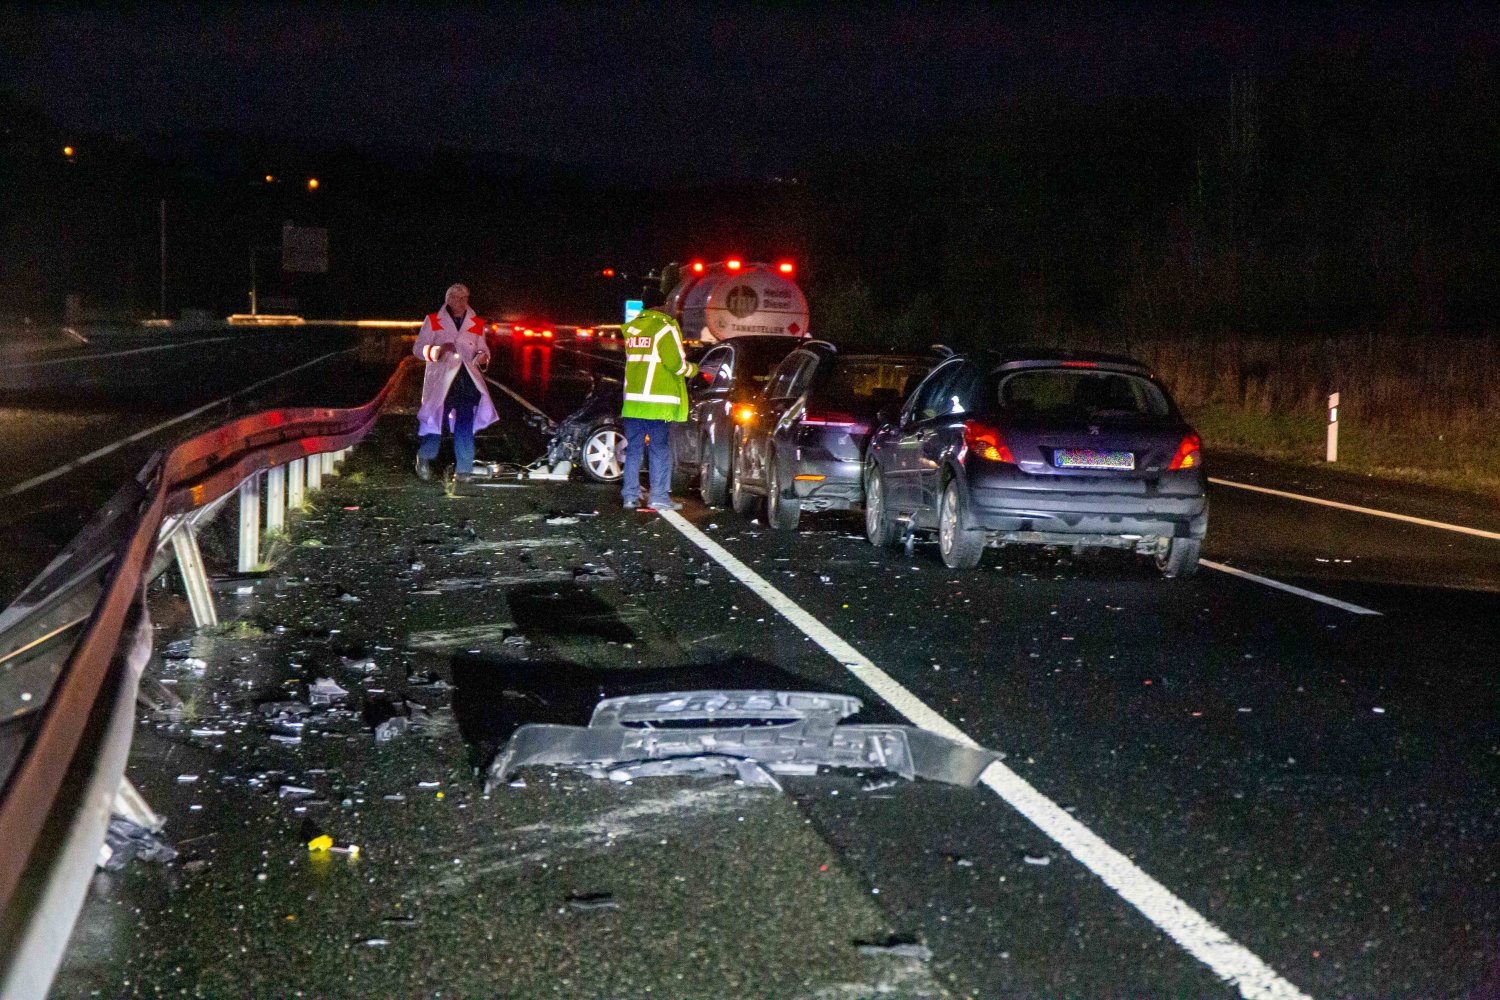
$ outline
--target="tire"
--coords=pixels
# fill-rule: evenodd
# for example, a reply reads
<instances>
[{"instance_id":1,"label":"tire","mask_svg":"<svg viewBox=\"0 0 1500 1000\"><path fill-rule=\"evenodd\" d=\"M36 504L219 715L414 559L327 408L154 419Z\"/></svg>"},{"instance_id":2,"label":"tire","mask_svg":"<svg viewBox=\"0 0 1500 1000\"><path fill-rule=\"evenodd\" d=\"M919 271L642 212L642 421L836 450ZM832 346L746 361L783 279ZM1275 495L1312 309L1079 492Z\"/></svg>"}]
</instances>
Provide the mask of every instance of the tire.
<instances>
[{"instance_id":1,"label":"tire","mask_svg":"<svg viewBox=\"0 0 1500 1000\"><path fill-rule=\"evenodd\" d=\"M700 441L699 452L700 457L698 476L699 492L704 503L711 507L724 507L729 495L729 486L728 477L720 473L713 459L709 440L706 434ZM732 456L730 465L732 469Z\"/></svg>"},{"instance_id":2,"label":"tire","mask_svg":"<svg viewBox=\"0 0 1500 1000\"><path fill-rule=\"evenodd\" d=\"M950 479L944 489L940 502L938 521L938 536L940 553L945 566L951 569L970 569L978 566L982 558L985 540L983 532L972 529L966 505L956 479Z\"/></svg>"},{"instance_id":3,"label":"tire","mask_svg":"<svg viewBox=\"0 0 1500 1000\"><path fill-rule=\"evenodd\" d=\"M893 547L899 540L898 524L888 511L885 499L886 491L883 474L878 466L873 466L866 477L865 486L864 519L867 540L876 547Z\"/></svg>"},{"instance_id":4,"label":"tire","mask_svg":"<svg viewBox=\"0 0 1500 1000\"><path fill-rule=\"evenodd\" d=\"M580 452L580 465L586 477L594 482L607 483L619 482L623 476L623 466L620 452L624 444L624 437L619 428L612 424L604 424L591 429L584 439Z\"/></svg>"},{"instance_id":5,"label":"tire","mask_svg":"<svg viewBox=\"0 0 1500 1000\"><path fill-rule=\"evenodd\" d=\"M757 497L746 490L742 484L742 478L737 471L733 474L730 486L730 500L732 508L739 516L748 518L753 516L756 505ZM737 446L732 452L733 457L737 458L739 450ZM736 436L736 445L739 437Z\"/></svg>"},{"instance_id":6,"label":"tire","mask_svg":"<svg viewBox=\"0 0 1500 1000\"><path fill-rule=\"evenodd\" d=\"M1185 579L1194 576L1198 570L1201 546L1201 540L1192 538L1172 538L1166 552L1156 556L1156 566L1165 578L1170 579L1178 578Z\"/></svg>"},{"instance_id":7,"label":"tire","mask_svg":"<svg viewBox=\"0 0 1500 1000\"><path fill-rule=\"evenodd\" d=\"M780 463L773 451L769 456L767 464L766 520L768 525L777 531L796 531L800 518L800 502L794 498L789 500L782 496L782 490Z\"/></svg>"}]
</instances>

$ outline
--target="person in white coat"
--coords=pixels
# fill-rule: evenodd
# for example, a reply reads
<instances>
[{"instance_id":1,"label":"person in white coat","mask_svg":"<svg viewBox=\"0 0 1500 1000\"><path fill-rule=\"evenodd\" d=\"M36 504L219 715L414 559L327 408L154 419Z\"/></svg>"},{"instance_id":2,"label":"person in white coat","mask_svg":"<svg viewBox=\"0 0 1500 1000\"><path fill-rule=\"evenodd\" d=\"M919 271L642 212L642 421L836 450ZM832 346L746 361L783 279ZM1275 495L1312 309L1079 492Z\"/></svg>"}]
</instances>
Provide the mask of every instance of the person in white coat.
<instances>
[{"instance_id":1,"label":"person in white coat","mask_svg":"<svg viewBox=\"0 0 1500 1000\"><path fill-rule=\"evenodd\" d=\"M482 375L491 359L485 337L485 322L468 307L468 287L456 283L446 291L444 308L426 317L412 352L426 363L421 404L418 413L420 445L416 458L416 473L422 480L432 479L432 462L438 455L445 423L453 436L457 477L464 482L472 475L475 433L499 419Z\"/></svg>"}]
</instances>

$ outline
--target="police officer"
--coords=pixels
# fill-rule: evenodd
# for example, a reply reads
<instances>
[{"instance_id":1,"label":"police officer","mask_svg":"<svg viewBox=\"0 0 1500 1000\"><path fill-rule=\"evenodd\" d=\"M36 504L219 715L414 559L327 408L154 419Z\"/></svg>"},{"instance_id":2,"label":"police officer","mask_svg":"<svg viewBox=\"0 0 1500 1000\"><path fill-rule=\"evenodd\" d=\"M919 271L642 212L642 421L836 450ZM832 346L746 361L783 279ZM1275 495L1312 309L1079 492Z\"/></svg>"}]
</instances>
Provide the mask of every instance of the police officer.
<instances>
[{"instance_id":1,"label":"police officer","mask_svg":"<svg viewBox=\"0 0 1500 1000\"><path fill-rule=\"evenodd\" d=\"M689 411L687 381L697 373L697 366L686 359L677 322L661 310L651 309L641 312L623 328L626 357L623 415L626 442L622 496L626 509L678 510L683 506L669 496L673 457L670 442L671 424L685 422ZM640 472L648 437L649 441L650 508L641 501Z\"/></svg>"}]
</instances>

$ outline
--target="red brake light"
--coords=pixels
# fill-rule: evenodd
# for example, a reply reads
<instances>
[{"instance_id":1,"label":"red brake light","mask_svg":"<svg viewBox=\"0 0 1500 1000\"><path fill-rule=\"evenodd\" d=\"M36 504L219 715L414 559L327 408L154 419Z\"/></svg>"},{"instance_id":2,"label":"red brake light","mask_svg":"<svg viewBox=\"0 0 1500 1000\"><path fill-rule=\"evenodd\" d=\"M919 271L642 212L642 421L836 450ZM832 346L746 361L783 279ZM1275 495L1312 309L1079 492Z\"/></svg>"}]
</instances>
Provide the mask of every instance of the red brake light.
<instances>
[{"instance_id":1,"label":"red brake light","mask_svg":"<svg viewBox=\"0 0 1500 1000\"><path fill-rule=\"evenodd\" d=\"M863 423L853 414L838 412L819 412L805 411L800 421L805 425L814 426L845 427L861 431L868 430L868 425Z\"/></svg>"},{"instance_id":2,"label":"red brake light","mask_svg":"<svg viewBox=\"0 0 1500 1000\"><path fill-rule=\"evenodd\" d=\"M1197 467L1201 461L1201 440L1196 434L1187 434L1180 443L1169 465L1169 470L1191 469Z\"/></svg>"},{"instance_id":3,"label":"red brake light","mask_svg":"<svg viewBox=\"0 0 1500 1000\"><path fill-rule=\"evenodd\" d=\"M694 261L690 269L695 273L703 273L705 266L703 262L699 261Z\"/></svg>"},{"instance_id":4,"label":"red brake light","mask_svg":"<svg viewBox=\"0 0 1500 1000\"><path fill-rule=\"evenodd\" d=\"M966 446L987 460L1016 464L1016 460L997 428L976 420L967 420L964 425L964 439Z\"/></svg>"},{"instance_id":5,"label":"red brake light","mask_svg":"<svg viewBox=\"0 0 1500 1000\"><path fill-rule=\"evenodd\" d=\"M737 259L731 259L726 262L726 268L731 271L738 271L742 266L742 262Z\"/></svg>"},{"instance_id":6,"label":"red brake light","mask_svg":"<svg viewBox=\"0 0 1500 1000\"><path fill-rule=\"evenodd\" d=\"M794 267L792 262L782 262L777 266L780 273L789 275L793 273Z\"/></svg>"},{"instance_id":7,"label":"red brake light","mask_svg":"<svg viewBox=\"0 0 1500 1000\"><path fill-rule=\"evenodd\" d=\"M616 273L614 268L604 268L601 272L602 277L613 278Z\"/></svg>"},{"instance_id":8,"label":"red brake light","mask_svg":"<svg viewBox=\"0 0 1500 1000\"><path fill-rule=\"evenodd\" d=\"M549 339L553 338L554 335L552 330L545 330L540 334L544 338Z\"/></svg>"},{"instance_id":9,"label":"red brake light","mask_svg":"<svg viewBox=\"0 0 1500 1000\"><path fill-rule=\"evenodd\" d=\"M1063 367L1080 368L1098 368L1097 364L1093 362L1075 361L1065 361L1060 363Z\"/></svg>"}]
</instances>

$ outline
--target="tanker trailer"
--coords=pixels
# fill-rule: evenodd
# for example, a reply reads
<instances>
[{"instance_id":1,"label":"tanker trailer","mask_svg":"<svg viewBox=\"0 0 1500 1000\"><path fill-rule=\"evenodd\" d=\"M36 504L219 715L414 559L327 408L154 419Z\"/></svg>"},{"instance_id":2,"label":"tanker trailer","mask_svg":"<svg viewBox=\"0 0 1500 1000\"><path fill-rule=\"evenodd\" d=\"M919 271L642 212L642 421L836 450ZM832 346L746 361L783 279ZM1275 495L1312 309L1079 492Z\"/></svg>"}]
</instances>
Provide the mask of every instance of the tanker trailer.
<instances>
[{"instance_id":1,"label":"tanker trailer","mask_svg":"<svg viewBox=\"0 0 1500 1000\"><path fill-rule=\"evenodd\" d=\"M729 260L711 264L695 263L680 270L681 278L671 290L662 308L679 322L685 338L711 342L747 335L781 335L804 337L809 335L808 306L803 293L791 277L792 266Z\"/></svg>"}]
</instances>

